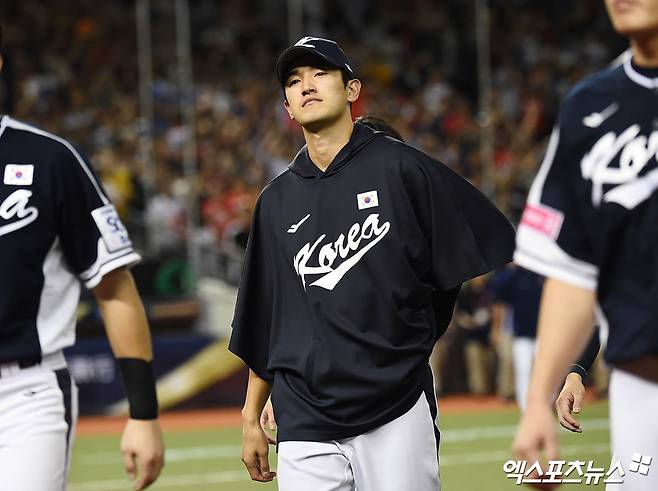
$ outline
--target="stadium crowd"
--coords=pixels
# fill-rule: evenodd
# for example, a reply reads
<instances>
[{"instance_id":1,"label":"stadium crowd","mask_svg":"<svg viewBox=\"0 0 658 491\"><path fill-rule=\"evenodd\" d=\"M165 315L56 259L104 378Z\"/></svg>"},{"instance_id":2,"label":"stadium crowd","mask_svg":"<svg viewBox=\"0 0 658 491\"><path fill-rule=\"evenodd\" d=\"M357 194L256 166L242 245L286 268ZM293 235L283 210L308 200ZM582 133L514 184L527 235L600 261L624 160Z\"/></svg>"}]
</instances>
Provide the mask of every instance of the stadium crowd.
<instances>
[{"instance_id":1,"label":"stadium crowd","mask_svg":"<svg viewBox=\"0 0 658 491\"><path fill-rule=\"evenodd\" d=\"M151 2L155 118L153 128L155 172L153 182L146 181L144 137L148 129L140 117L137 42L134 1L123 0L106 1L26 0L1 4L0 17L6 25L3 111L71 140L88 155L134 238L149 236L141 245L151 257L182 251L187 235L186 192L193 187L200 227L192 234L209 243L238 250L245 247L252 208L263 185L284 170L304 140L296 124L290 121L282 106L283 95L273 72L277 54L288 44L288 19L285 0L222 1L194 0L190 1L194 88L193 98L181 93L177 80L174 2ZM624 42L614 36L601 1L490 1L493 108L489 118L494 138L493 162L482 163L477 99L478 91L473 7L462 2L343 0L304 3L304 34L325 35L340 40L364 84L363 96L353 108L354 116L370 114L385 118L398 129L407 142L423 149L487 191L495 190L494 199L513 222L518 220L527 189L540 161L558 108L558 101L575 82L613 60L624 48ZM195 107L198 178L191 183L183 174L183 144L187 136L181 121L179 97L187 97Z\"/></svg>"}]
</instances>

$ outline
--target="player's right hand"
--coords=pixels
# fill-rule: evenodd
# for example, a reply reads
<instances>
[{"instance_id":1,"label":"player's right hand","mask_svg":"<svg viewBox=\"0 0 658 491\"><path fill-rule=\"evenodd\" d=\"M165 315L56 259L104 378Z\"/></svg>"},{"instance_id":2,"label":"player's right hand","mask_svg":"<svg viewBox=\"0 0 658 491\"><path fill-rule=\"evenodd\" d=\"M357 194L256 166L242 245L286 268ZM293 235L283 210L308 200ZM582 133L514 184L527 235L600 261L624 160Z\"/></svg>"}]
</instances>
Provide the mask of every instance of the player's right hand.
<instances>
[{"instance_id":1,"label":"player's right hand","mask_svg":"<svg viewBox=\"0 0 658 491\"><path fill-rule=\"evenodd\" d=\"M574 432L581 433L582 429L578 420L573 415L580 413L585 395L585 387L583 384L582 377L576 373L570 373L567 377L563 388L556 401L555 406L561 426L570 431Z\"/></svg>"},{"instance_id":2,"label":"player's right hand","mask_svg":"<svg viewBox=\"0 0 658 491\"><path fill-rule=\"evenodd\" d=\"M269 444L276 444L276 439L273 433L277 431L277 427L272 404L271 399L269 397L263 410L260 419L260 424L266 435Z\"/></svg>"},{"instance_id":3,"label":"player's right hand","mask_svg":"<svg viewBox=\"0 0 658 491\"><path fill-rule=\"evenodd\" d=\"M128 419L121 440L121 450L123 457L125 470L134 482L134 491L140 491L148 487L158 478L164 465L164 444L161 429L158 420L144 420Z\"/></svg>"},{"instance_id":4,"label":"player's right hand","mask_svg":"<svg viewBox=\"0 0 658 491\"><path fill-rule=\"evenodd\" d=\"M544 462L541 467L545 472L547 467L546 460L559 460L558 441L552 408L549 403L535 403L529 402L528 406L519 423L513 445L513 453L516 459L526 461L528 468L538 461ZM558 486L546 483L541 483L531 486L540 489L553 489ZM531 474L528 478L535 478L540 477ZM542 452L545 452L546 459L543 459Z\"/></svg>"},{"instance_id":5,"label":"player's right hand","mask_svg":"<svg viewBox=\"0 0 658 491\"><path fill-rule=\"evenodd\" d=\"M242 460L246 467L252 480L263 482L268 482L273 480L277 473L270 470L268 455L268 437L258 421L248 423L246 421L243 425L243 437Z\"/></svg>"}]
</instances>

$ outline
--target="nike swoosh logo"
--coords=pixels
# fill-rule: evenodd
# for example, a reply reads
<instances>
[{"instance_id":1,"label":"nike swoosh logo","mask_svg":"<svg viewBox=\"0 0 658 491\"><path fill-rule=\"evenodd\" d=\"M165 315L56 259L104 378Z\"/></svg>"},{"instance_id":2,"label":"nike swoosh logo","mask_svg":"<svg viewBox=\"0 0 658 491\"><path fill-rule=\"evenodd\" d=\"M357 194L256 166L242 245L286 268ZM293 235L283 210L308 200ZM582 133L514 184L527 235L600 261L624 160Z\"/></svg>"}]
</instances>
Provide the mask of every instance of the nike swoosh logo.
<instances>
[{"instance_id":1,"label":"nike swoosh logo","mask_svg":"<svg viewBox=\"0 0 658 491\"><path fill-rule=\"evenodd\" d=\"M287 233L294 234L305 221L309 218L310 218L311 214L308 214L298 222L295 224L291 225L289 229L288 228Z\"/></svg>"},{"instance_id":2,"label":"nike swoosh logo","mask_svg":"<svg viewBox=\"0 0 658 491\"><path fill-rule=\"evenodd\" d=\"M615 102L606 107L602 112L595 112L583 118L583 124L590 128L597 128L607 119L619 109L619 104Z\"/></svg>"},{"instance_id":3,"label":"nike swoosh logo","mask_svg":"<svg viewBox=\"0 0 658 491\"><path fill-rule=\"evenodd\" d=\"M49 390L47 389L40 389L42 390L34 391L36 390L31 390L25 393L23 394L28 397L32 397L35 395L45 391L45 390Z\"/></svg>"},{"instance_id":4,"label":"nike swoosh logo","mask_svg":"<svg viewBox=\"0 0 658 491\"><path fill-rule=\"evenodd\" d=\"M633 209L641 203L649 198L658 187L658 169L654 169L643 176L632 181L618 186L605 194L604 201L618 204L629 210Z\"/></svg>"},{"instance_id":5,"label":"nike swoosh logo","mask_svg":"<svg viewBox=\"0 0 658 491\"><path fill-rule=\"evenodd\" d=\"M318 286L332 291L336 285L349 270L356 265L363 256L373 247L385 237L390 229L390 223L387 222L383 224L381 234L375 239L357 253L348 259L344 261L336 268L311 284L310 286Z\"/></svg>"}]
</instances>

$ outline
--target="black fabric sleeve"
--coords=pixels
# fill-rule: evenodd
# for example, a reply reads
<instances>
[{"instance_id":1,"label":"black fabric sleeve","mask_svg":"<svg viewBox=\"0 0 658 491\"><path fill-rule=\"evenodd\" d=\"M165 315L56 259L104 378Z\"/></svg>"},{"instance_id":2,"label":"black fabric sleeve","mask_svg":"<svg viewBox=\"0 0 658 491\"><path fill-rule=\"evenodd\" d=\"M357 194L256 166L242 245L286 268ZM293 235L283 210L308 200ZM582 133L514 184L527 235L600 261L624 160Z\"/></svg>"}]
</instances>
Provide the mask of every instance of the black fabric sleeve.
<instances>
[{"instance_id":1,"label":"black fabric sleeve","mask_svg":"<svg viewBox=\"0 0 658 491\"><path fill-rule=\"evenodd\" d=\"M229 344L229 350L242 359L249 368L261 378L271 383L274 375L268 370L273 304L273 280L271 255L268 249L267 227L263 215L262 194L256 205L248 241L232 326L232 332Z\"/></svg>"},{"instance_id":2,"label":"black fabric sleeve","mask_svg":"<svg viewBox=\"0 0 658 491\"><path fill-rule=\"evenodd\" d=\"M574 364L571 364L570 373L579 373L583 379L587 376L587 374L591 369L600 349L599 330L596 328L588 345L578 361Z\"/></svg>"},{"instance_id":3,"label":"black fabric sleeve","mask_svg":"<svg viewBox=\"0 0 658 491\"><path fill-rule=\"evenodd\" d=\"M403 180L415 214L431 248L433 279L438 290L449 290L474 277L482 275L511 261L514 248L514 229L501 212L476 188L444 165L417 151L415 162L403 167Z\"/></svg>"}]
</instances>

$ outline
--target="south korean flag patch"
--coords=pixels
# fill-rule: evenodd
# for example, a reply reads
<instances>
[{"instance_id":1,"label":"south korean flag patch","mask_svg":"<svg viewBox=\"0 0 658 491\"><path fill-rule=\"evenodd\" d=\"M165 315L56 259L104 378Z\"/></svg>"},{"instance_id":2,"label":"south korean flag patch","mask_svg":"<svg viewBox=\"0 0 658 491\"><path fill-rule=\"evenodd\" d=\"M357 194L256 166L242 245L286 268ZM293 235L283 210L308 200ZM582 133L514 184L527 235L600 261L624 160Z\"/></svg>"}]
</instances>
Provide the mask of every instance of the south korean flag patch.
<instances>
[{"instance_id":1,"label":"south korean flag patch","mask_svg":"<svg viewBox=\"0 0 658 491\"><path fill-rule=\"evenodd\" d=\"M111 203L102 207L96 209L91 212L93 218L101 234L101 236L107 248L108 252L112 253L132 246L127 231L121 221L115 208Z\"/></svg>"},{"instance_id":2,"label":"south korean flag patch","mask_svg":"<svg viewBox=\"0 0 658 491\"><path fill-rule=\"evenodd\" d=\"M358 194L357 195L357 201L358 209L361 210L376 207L378 206L378 195L376 190Z\"/></svg>"},{"instance_id":3,"label":"south korean flag patch","mask_svg":"<svg viewBox=\"0 0 658 491\"><path fill-rule=\"evenodd\" d=\"M33 184L34 169L34 165L30 164L6 164L4 171L4 176L3 183L7 185L22 186L29 186Z\"/></svg>"}]
</instances>

